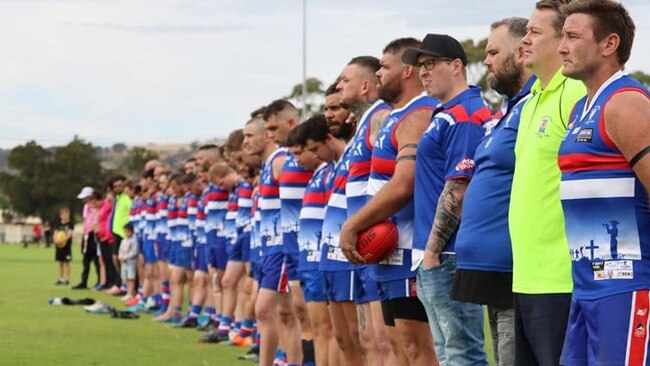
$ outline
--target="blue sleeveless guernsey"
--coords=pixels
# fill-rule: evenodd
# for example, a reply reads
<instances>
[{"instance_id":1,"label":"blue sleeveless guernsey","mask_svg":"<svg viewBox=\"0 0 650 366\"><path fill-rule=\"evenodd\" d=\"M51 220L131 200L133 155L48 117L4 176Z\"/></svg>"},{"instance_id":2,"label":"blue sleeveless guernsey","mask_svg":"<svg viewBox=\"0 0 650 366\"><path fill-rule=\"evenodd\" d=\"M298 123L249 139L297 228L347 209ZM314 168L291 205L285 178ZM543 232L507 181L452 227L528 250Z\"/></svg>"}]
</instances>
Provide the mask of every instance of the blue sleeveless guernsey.
<instances>
[{"instance_id":1,"label":"blue sleeveless guernsey","mask_svg":"<svg viewBox=\"0 0 650 366\"><path fill-rule=\"evenodd\" d=\"M341 226L347 219L347 207L345 187L349 170L349 162L351 147L349 143L346 147L339 160L335 165L327 183L328 185L329 198L326 206L322 232L322 244L321 259L319 267L320 271L333 271L352 270L355 266L347 260L340 247L339 239Z\"/></svg>"},{"instance_id":2,"label":"blue sleeveless guernsey","mask_svg":"<svg viewBox=\"0 0 650 366\"><path fill-rule=\"evenodd\" d=\"M205 197L207 194L207 187L197 201L197 211L195 227L195 244L200 245L207 244L207 238L205 229L206 227L206 222L205 201Z\"/></svg>"},{"instance_id":3,"label":"blue sleeveless guernsey","mask_svg":"<svg viewBox=\"0 0 650 366\"><path fill-rule=\"evenodd\" d=\"M367 189L372 153L372 146L369 140L370 136L370 122L376 113L382 111L391 110L390 106L382 100L378 100L373 105L369 107L360 120L356 133L352 140L352 149L350 159L349 173L346 185L346 193L348 217L353 215L360 210L367 201Z\"/></svg>"},{"instance_id":4,"label":"blue sleeveless guernsey","mask_svg":"<svg viewBox=\"0 0 650 366\"><path fill-rule=\"evenodd\" d=\"M446 182L455 179L471 179L474 173L474 153L484 133L483 125L491 116L491 112L481 97L481 89L474 86L467 89L436 109L429 126L418 143L415 176L414 198L415 206L415 222L413 242L413 248L424 250L430 234L439 198ZM457 228L444 246L443 253L454 253L454 245Z\"/></svg>"},{"instance_id":5,"label":"blue sleeveless guernsey","mask_svg":"<svg viewBox=\"0 0 650 366\"><path fill-rule=\"evenodd\" d=\"M229 196L227 210L225 218L224 229L224 235L226 238L228 245L234 245L237 237L237 233L236 220L239 210L238 205L238 199L235 186L232 191Z\"/></svg>"},{"instance_id":6,"label":"blue sleeveless guernsey","mask_svg":"<svg viewBox=\"0 0 650 366\"><path fill-rule=\"evenodd\" d=\"M254 190L252 197L252 201L253 205L251 209L252 222L252 226L250 244L250 263L258 263L261 255L261 242L262 240L260 231L261 221L259 201L259 190Z\"/></svg>"},{"instance_id":7,"label":"blue sleeveless guernsey","mask_svg":"<svg viewBox=\"0 0 650 366\"><path fill-rule=\"evenodd\" d=\"M368 195L370 199L392 178L395 170L398 150L395 135L395 130L406 117L415 111L428 110L433 111L439 103L437 99L430 97L423 93L409 101L404 107L392 110L383 125L377 137L372 151L371 168L368 184ZM415 273L411 269L411 253L413 242L414 208L412 198L406 205L391 217L398 229L399 237L398 248L387 258L378 264L372 266L371 277L376 281L389 281L414 277Z\"/></svg>"},{"instance_id":8,"label":"blue sleeveless guernsey","mask_svg":"<svg viewBox=\"0 0 650 366\"><path fill-rule=\"evenodd\" d=\"M191 194L190 192L186 192L182 199L178 209L178 215L176 221L176 226L178 242L182 247L189 248L193 246L191 234L188 217L188 207Z\"/></svg>"},{"instance_id":9,"label":"blue sleeveless guernsey","mask_svg":"<svg viewBox=\"0 0 650 366\"><path fill-rule=\"evenodd\" d=\"M259 192L260 196L260 223L261 245L261 256L283 252L283 238L281 224L281 217L280 210L281 206L279 194L279 180L274 178L272 172L272 166L275 159L279 158L286 157L287 153L285 149L278 149L269 155L263 165L260 174Z\"/></svg>"},{"instance_id":10,"label":"blue sleeveless guernsey","mask_svg":"<svg viewBox=\"0 0 650 366\"><path fill-rule=\"evenodd\" d=\"M169 196L163 193L159 193L158 195L156 207L156 222L154 230L157 236L157 239L160 243L164 240L168 239L169 230L168 227L168 220L167 222Z\"/></svg>"},{"instance_id":11,"label":"blue sleeveless guernsey","mask_svg":"<svg viewBox=\"0 0 650 366\"><path fill-rule=\"evenodd\" d=\"M252 197L253 186L245 180L243 180L237 185L236 190L238 211L236 221L236 226L238 230L238 233L247 232L251 232L251 223L252 215L251 217L252 202L251 195Z\"/></svg>"},{"instance_id":12,"label":"blue sleeveless guernsey","mask_svg":"<svg viewBox=\"0 0 650 366\"><path fill-rule=\"evenodd\" d=\"M151 242L156 241L156 234L155 230L156 222L156 208L157 204L156 199L156 192L147 198L144 202L143 208L145 225L143 235L144 233L144 240Z\"/></svg>"},{"instance_id":13,"label":"blue sleeveless guernsey","mask_svg":"<svg viewBox=\"0 0 650 366\"><path fill-rule=\"evenodd\" d=\"M298 233L298 240L300 252L298 271L307 271L318 270L321 254L323 220L325 216L325 208L327 204L328 198L326 183L328 177L332 170L333 164L322 163L315 171L306 188L302 204L300 215L300 230Z\"/></svg>"},{"instance_id":14,"label":"blue sleeveless guernsey","mask_svg":"<svg viewBox=\"0 0 650 366\"><path fill-rule=\"evenodd\" d=\"M307 184L313 175L313 171L304 169L296 162L294 154L288 153L279 179L279 192L281 204L281 221L283 236L283 249L285 254L298 254L299 251L297 238L297 234L299 230L299 217L303 198Z\"/></svg>"},{"instance_id":15,"label":"blue sleeveless guernsey","mask_svg":"<svg viewBox=\"0 0 650 366\"><path fill-rule=\"evenodd\" d=\"M176 244L179 243L178 226L178 198L172 195L169 199L167 207L167 222L169 233L169 239L172 244Z\"/></svg>"},{"instance_id":16,"label":"blue sleeveless guernsey","mask_svg":"<svg viewBox=\"0 0 650 366\"><path fill-rule=\"evenodd\" d=\"M580 300L590 300L621 293L650 288L650 211L647 192L622 154L605 131L603 112L609 99L616 94L625 91L636 91L650 98L648 91L644 86L629 76L619 71L599 89L589 106L585 97L575 105L571 115L569 128L559 149L559 166L562 173L560 191L573 274L574 287L573 297Z\"/></svg>"},{"instance_id":17,"label":"blue sleeveless guernsey","mask_svg":"<svg viewBox=\"0 0 650 366\"><path fill-rule=\"evenodd\" d=\"M206 226L205 228L208 244L213 245L218 244L218 238L223 238L223 232L228 200L229 195L227 191L220 188L211 183L210 182L205 198Z\"/></svg>"}]
</instances>

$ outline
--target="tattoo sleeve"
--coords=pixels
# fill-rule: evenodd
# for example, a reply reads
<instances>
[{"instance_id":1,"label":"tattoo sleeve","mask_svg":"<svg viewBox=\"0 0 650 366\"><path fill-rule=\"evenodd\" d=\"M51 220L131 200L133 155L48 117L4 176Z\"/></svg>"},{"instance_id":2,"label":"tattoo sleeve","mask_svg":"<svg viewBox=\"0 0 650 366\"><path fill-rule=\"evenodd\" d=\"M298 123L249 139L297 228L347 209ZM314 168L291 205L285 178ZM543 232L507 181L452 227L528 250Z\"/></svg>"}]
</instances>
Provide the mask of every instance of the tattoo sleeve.
<instances>
[{"instance_id":1,"label":"tattoo sleeve","mask_svg":"<svg viewBox=\"0 0 650 366\"><path fill-rule=\"evenodd\" d=\"M435 216L427 244L426 249L436 254L441 253L444 247L460 222L462 207L462 203L469 181L465 179L454 179L446 182L437 204Z\"/></svg>"},{"instance_id":2,"label":"tattoo sleeve","mask_svg":"<svg viewBox=\"0 0 650 366\"><path fill-rule=\"evenodd\" d=\"M370 125L370 134L374 136L378 133L382 126L384 121L388 115L388 111L384 112L379 112L375 113L375 114L371 120Z\"/></svg>"}]
</instances>

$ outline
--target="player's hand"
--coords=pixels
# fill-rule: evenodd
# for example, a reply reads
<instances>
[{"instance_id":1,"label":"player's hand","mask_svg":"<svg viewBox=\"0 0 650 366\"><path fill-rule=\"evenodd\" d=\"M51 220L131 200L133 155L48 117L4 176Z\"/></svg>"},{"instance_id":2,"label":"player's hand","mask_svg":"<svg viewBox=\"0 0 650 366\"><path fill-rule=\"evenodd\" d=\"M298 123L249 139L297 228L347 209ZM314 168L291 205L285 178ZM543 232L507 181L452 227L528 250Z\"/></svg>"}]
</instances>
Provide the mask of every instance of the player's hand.
<instances>
[{"instance_id":1,"label":"player's hand","mask_svg":"<svg viewBox=\"0 0 650 366\"><path fill-rule=\"evenodd\" d=\"M421 265L424 270L427 270L436 267L440 266L440 259L439 254L433 253L433 252L429 250L425 250L424 252L424 256L423 261Z\"/></svg>"},{"instance_id":2,"label":"player's hand","mask_svg":"<svg viewBox=\"0 0 650 366\"><path fill-rule=\"evenodd\" d=\"M351 263L358 264L365 264L364 258L358 253L357 249L358 231L353 227L346 222L345 222L341 229L340 234L340 246L343 252L346 257Z\"/></svg>"}]
</instances>

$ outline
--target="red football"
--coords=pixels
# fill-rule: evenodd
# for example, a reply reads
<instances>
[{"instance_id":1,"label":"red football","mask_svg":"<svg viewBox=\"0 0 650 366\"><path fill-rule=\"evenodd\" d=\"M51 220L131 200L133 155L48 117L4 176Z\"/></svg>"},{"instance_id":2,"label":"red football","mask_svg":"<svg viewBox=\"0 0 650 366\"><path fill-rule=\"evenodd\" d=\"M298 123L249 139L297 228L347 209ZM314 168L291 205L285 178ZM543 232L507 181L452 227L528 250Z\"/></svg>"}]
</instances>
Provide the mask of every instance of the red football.
<instances>
[{"instance_id":1,"label":"red football","mask_svg":"<svg viewBox=\"0 0 650 366\"><path fill-rule=\"evenodd\" d=\"M394 251L398 244L398 229L392 220L385 220L374 225L360 232L358 236L357 249L360 255L364 257L367 263L377 263L381 261L391 254Z\"/></svg>"}]
</instances>

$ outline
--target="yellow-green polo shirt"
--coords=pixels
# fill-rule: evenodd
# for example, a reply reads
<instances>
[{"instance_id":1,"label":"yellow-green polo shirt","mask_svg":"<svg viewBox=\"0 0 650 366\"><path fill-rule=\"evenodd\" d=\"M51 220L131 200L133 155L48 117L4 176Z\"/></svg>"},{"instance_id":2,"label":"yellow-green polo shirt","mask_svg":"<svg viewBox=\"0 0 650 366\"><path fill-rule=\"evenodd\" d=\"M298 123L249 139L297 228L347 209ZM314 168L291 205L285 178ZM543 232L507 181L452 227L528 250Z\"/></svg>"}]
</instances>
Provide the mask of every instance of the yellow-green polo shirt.
<instances>
[{"instance_id":1,"label":"yellow-green polo shirt","mask_svg":"<svg viewBox=\"0 0 650 366\"><path fill-rule=\"evenodd\" d=\"M513 292L527 294L541 294L570 293L572 289L571 263L565 231L564 218L559 193L561 175L557 160L559 146L568 127L571 110L577 101L586 95L586 89L582 82L564 77L559 69L544 90L538 78L531 88L532 95L523 107L520 122L515 149L516 158L509 212L509 223L513 255Z\"/></svg>"}]
</instances>

